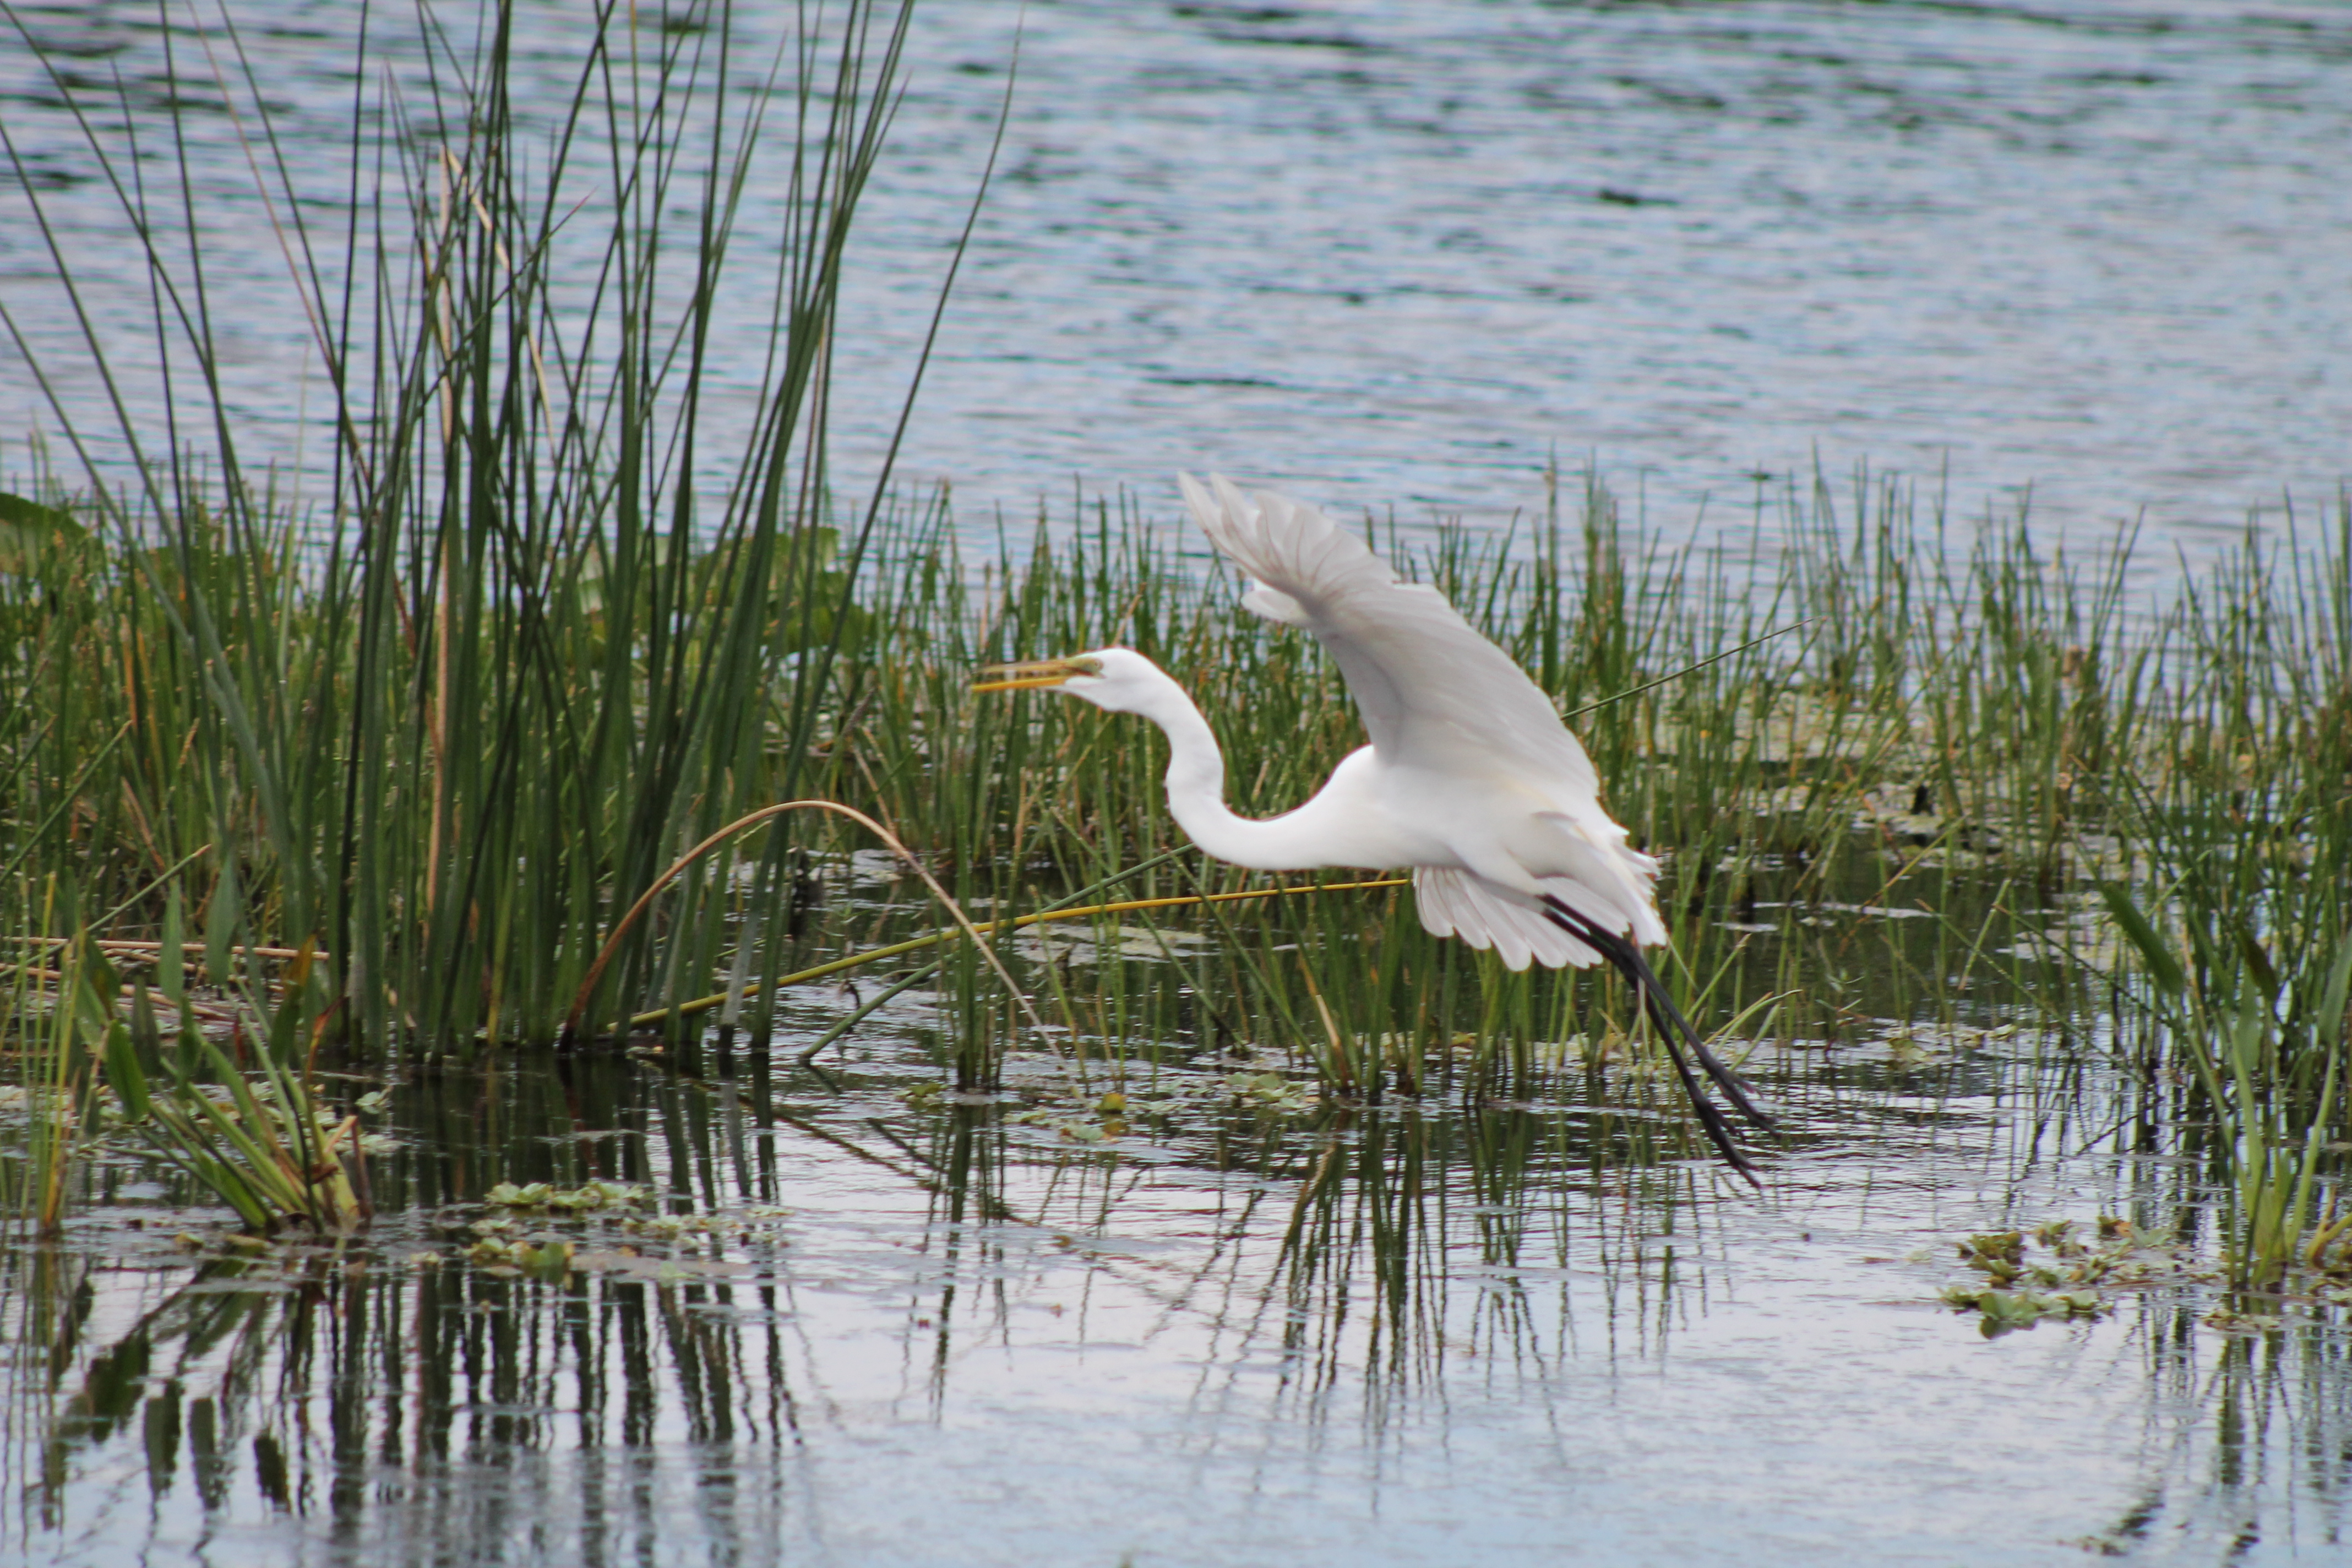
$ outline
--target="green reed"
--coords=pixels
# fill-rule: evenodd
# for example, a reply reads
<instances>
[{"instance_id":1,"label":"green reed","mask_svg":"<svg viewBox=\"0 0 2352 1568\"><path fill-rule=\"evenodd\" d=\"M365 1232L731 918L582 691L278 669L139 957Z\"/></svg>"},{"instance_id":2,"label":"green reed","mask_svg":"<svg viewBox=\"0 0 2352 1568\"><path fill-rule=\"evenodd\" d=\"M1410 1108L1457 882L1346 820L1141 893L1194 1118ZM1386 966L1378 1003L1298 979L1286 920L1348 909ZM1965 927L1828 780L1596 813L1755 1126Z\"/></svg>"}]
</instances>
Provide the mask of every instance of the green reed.
<instances>
[{"instance_id":1,"label":"green reed","mask_svg":"<svg viewBox=\"0 0 2352 1568\"><path fill-rule=\"evenodd\" d=\"M2170 1112L2230 1200L2231 1278L2240 1287L2273 1287L2299 1259L2338 1164L2327 1144L2341 1138L2352 945L2352 818L2343 785L2352 763L2352 533L2341 512L2315 542L2291 526L2268 538L2252 531L2206 583L2192 582L2147 656L2150 705L2165 714L2171 745L2113 783L2114 814L2131 857L2103 890L2140 971L2148 1005L2123 1021L2148 1058L2183 1058L2190 1092ZM2147 888L2137 895L2121 884L2123 870L2139 871Z\"/></svg>"},{"instance_id":2,"label":"green reed","mask_svg":"<svg viewBox=\"0 0 2352 1568\"><path fill-rule=\"evenodd\" d=\"M1942 786L1955 767L1919 713L1921 687L1984 677L1999 653L1960 665L1938 623L1923 624L1898 573L1924 578L1958 606L1971 591L1911 524L1900 491L1874 487L1859 566L1848 558L1845 525L1795 504L1801 549L1773 592L1746 592L1751 563L1637 542L1604 486L1590 482L1573 522L1553 511L1525 538L1480 538L1447 528L1414 546L1392 528L1375 539L1402 566L1442 586L1569 707L1602 703L1576 721L1609 784L1611 807L1674 860L1667 901L1690 985L1722 1021L1783 990L1799 994L1781 1026L1837 1028L1842 1003L1815 1016L1819 940L1782 916L1778 943L1756 946L1721 930L1720 920L1759 899L1795 905L1852 882L1891 898L1896 882L1946 910L1959 840L1993 832L1952 807L1920 814L1929 831L1890 849L1886 832L1855 833L1888 789L1967 801L2010 829L2015 780L1970 778L1972 796ZM1361 736L1341 685L1312 645L1234 609L1232 585L1182 531L1152 526L1125 500L971 563L939 516L884 542L873 658L834 751L837 788L948 864L959 898L1014 911L1173 853L1119 889L1122 898L1236 889L1252 879L1185 854L1160 798L1160 742L1148 728L1047 696L971 700L971 672L983 662L1124 642L1159 659L1191 686L1222 735L1236 808L1271 814L1304 799ZM1166 1045L1295 1052L1337 1089L1366 1099L1452 1084L1460 1073L1523 1081L1549 1043L1631 1018L1612 977L1508 974L1491 960L1421 933L1407 893L1383 891L1123 919L1130 934L1102 930L1083 975L1067 950L1035 981L1114 1070ZM952 977L961 1082L992 1082L1005 1026L984 990ZM1959 969L1983 968L1985 914L1947 941ZM1921 975L1912 1002L1949 1006L1947 987Z\"/></svg>"},{"instance_id":3,"label":"green reed","mask_svg":"<svg viewBox=\"0 0 2352 1568\"><path fill-rule=\"evenodd\" d=\"M739 63L729 27L654 31L608 9L561 126L519 125L504 91L508 13L491 6L478 51L449 54L424 99L355 99L348 176L339 192L299 189L226 30L218 42L290 255L289 307L320 322L337 442L332 493L300 506L245 457L224 403L190 153L174 121L153 173L93 113L88 135L156 285L155 342L182 424L114 432L139 467L119 486L62 404L54 411L79 488L40 466L0 510L0 932L31 939L177 932L204 950L203 980L271 1006L286 987L232 952L308 947L320 999L302 1037L387 1055L552 1040L622 912L690 845L772 800L824 794L868 812L927 857L961 908L998 921L1055 903L1237 890L1255 879L1186 851L1160 799L1160 742L1143 725L1043 695L972 700L980 664L1121 642L1184 679L1223 737L1234 806L1262 816L1303 801L1361 735L1341 683L1311 641L1249 617L1197 539L1122 494L971 554L945 504L840 503L823 454L827 356L850 217L879 156L906 14L863 5L800 37L779 79ZM2119 1050L2187 1061L2232 1017L2273 1033L2244 1095L2284 1095L2292 1144L2317 1152L2342 1120L2326 1077L2326 967L2343 939L2351 712L2341 506L2317 541L2287 527L2164 604L2134 595L2134 534L2053 542L2025 515L1958 522L1915 484L1865 472L1755 495L1748 548L1675 543L1589 474L1512 531L1363 525L1400 570L1441 587L1573 715L1618 817L1664 859L1672 975L1703 1025L1832 1044L1915 1023L1985 1024L2021 984L2057 1019L2079 1022L2102 1005L2082 973L2090 886L2131 882L2207 1008L2189 1032L2144 978L2121 974ZM1301 1064L1342 1097L1524 1092L1555 1073L1666 1096L1618 980L1591 973L1520 974L1420 931L1407 891L1362 891L1097 918L1081 941L998 929L994 957L1016 966L1046 1037L969 943L935 953L944 1065L963 1089L998 1086L1016 1048L1120 1086L1171 1051ZM933 924L927 903L855 882L850 829L807 822L730 841L668 887L590 992L583 1036L649 1014L689 1067L703 1026L681 1004L722 990L721 1039L765 1060L778 977ZM703 377L746 190L785 192L771 260L772 353L751 433L714 454ZM2224 1082L2187 1070L2156 1120L2193 1143ZM12 964L23 1019L52 994ZM2246 1168L2217 1141L2217 1176Z\"/></svg>"},{"instance_id":4,"label":"green reed","mask_svg":"<svg viewBox=\"0 0 2352 1568\"><path fill-rule=\"evenodd\" d=\"M551 123L521 121L507 91L512 8L485 5L472 47L435 32L426 89L403 93L359 59L341 188L310 189L226 20L174 63L230 102L290 261L282 306L312 322L335 437L331 492L292 502L246 453L226 397L195 158L178 109L159 139L134 145L131 108L55 70L154 289L152 340L175 424L109 432L134 466L122 482L63 402L51 410L80 474L36 476L35 521L67 505L89 550L0 551L0 779L7 782L7 931L37 928L22 876L58 871L135 924L175 893L214 945L315 942L335 1037L368 1051L551 1039L617 911L689 842L806 781L860 614L849 601L878 507L835 518L822 430L848 226L882 150L908 19L905 6L857 3L807 21L777 63L740 59L732 15L681 28L623 5L598 6L571 100ZM656 920L632 932L595 1000L600 1020L682 986L702 987L739 917L773 923L793 895L785 831L773 831L696 866ZM722 439L705 405L710 342L750 325L772 342L747 435ZM772 310L764 321L719 317L745 268ZM82 290L29 178L24 186L77 310ZM754 187L776 216L763 233L741 227ZM93 332L89 369L122 376Z\"/></svg>"},{"instance_id":5,"label":"green reed","mask_svg":"<svg viewBox=\"0 0 2352 1568\"><path fill-rule=\"evenodd\" d=\"M2051 545L2024 516L1961 531L1911 487L1862 474L1851 488L1759 497L1758 523L1784 542L1777 564L1664 545L1627 525L1605 486L1588 481L1571 519L1554 509L1523 538L1373 529L1374 542L1410 574L1437 584L1555 693L1592 751L1614 812L1669 860L1660 896L1676 933L1675 969L1704 1025L1838 1042L1921 1022L1948 1030L1998 1022L2021 987L2061 1030L2102 1031L2095 883L2176 855L2179 831L2233 835L2251 797L2310 796L2251 843L2269 858L2243 868L2267 908L2341 886L2295 868L2343 833L2318 821L2342 699L2331 651L2304 668L2294 653L2340 622L2337 558L2299 553L2298 577L2230 577L2163 604L2133 595L2133 533ZM1236 807L1264 815L1303 800L1360 736L1340 684L1309 643L1238 611L1233 586L1181 530L1152 526L1126 500L1003 546L987 563L959 561L943 517L886 542L873 668L835 753L838 786L952 867L960 896L1012 913L1171 853L1122 894L1228 889L1253 879L1187 855L1160 801L1160 742L1146 727L1046 695L969 699L968 674L980 664L1124 641L1158 658L1192 687L1223 738ZM1172 1047L1288 1056L1339 1093L1366 1100L1465 1084L1500 1094L1574 1065L1659 1088L1612 976L1520 974L1419 931L1407 893L1388 890L1131 917L1026 972L1078 1043L1116 1073ZM988 985L950 971L958 1080L992 1084L1012 1028ZM2119 976L2130 1019L2155 1018L2157 996ZM2150 780L2170 795L2164 813L2146 809ZM2193 1122L2185 1102L2158 1120Z\"/></svg>"},{"instance_id":6,"label":"green reed","mask_svg":"<svg viewBox=\"0 0 2352 1568\"><path fill-rule=\"evenodd\" d=\"M1962 552L1947 521L1899 484L1860 478L1852 491L1764 497L1758 515L1786 544L1776 566L1639 536L1598 480L1518 538L1375 529L1375 542L1410 573L1439 584L1559 696L1609 782L1608 805L1669 862L1661 899L1676 935L1675 973L1704 1026L1833 1043L1923 1021L1947 1028L1997 1021L1999 999L2029 984L2059 1021L2099 1005L2078 972L2088 879L2215 858L2216 843L2238 845L2229 877L2165 878L2168 896L2261 908L2271 936L2336 929L2331 910L2294 914L2333 884L2299 868L2344 840L2320 779L2330 764L2331 653L2304 669L2286 652L2328 636L2329 561L2151 608L2129 602L2127 533L2079 556L2043 549L2025 520L1986 526ZM854 605L835 614L837 683L797 764L803 784L870 811L930 859L960 903L988 919L1076 902L1235 890L1256 880L1187 852L1160 801L1160 742L1147 728L1046 696L972 700L971 672L984 662L1124 640L1160 659L1192 685L1225 742L1234 804L1263 815L1303 800L1360 736L1343 689L1310 643L1240 613L1220 566L1124 498L970 560L943 507L885 513ZM1078 942L1002 932L992 940L1030 992L1065 1068L1121 1086L1173 1050L1297 1062L1342 1096L1527 1092L1555 1072L1665 1094L1613 976L1506 973L1491 959L1421 933L1407 892L1377 890L1097 917ZM827 826L803 836L816 860L765 863L670 894L669 941L614 994L657 1013L717 986L737 994L721 1021L762 1036L772 1004L760 979L934 925L909 883L860 895L834 868L858 841ZM992 1088L1030 1030L968 944L941 954L942 1058L961 1088ZM110 802L140 798L109 762L82 814L99 864L134 850L137 826ZM257 923L240 910L268 868L244 861L191 919L220 943ZM320 625L298 605L283 616L283 645L304 647ZM2305 801L2249 836L2249 803ZM769 690L766 735L785 735L787 685ZM84 752L101 751L112 709L83 719ZM697 1026L672 1011L662 1025L684 1046ZM1775 1089L1799 1100L1818 1090L1790 1074ZM34 670L40 639L25 637L17 668ZM2225 968L2244 944L2211 943ZM48 777L89 766L66 754Z\"/></svg>"}]
</instances>

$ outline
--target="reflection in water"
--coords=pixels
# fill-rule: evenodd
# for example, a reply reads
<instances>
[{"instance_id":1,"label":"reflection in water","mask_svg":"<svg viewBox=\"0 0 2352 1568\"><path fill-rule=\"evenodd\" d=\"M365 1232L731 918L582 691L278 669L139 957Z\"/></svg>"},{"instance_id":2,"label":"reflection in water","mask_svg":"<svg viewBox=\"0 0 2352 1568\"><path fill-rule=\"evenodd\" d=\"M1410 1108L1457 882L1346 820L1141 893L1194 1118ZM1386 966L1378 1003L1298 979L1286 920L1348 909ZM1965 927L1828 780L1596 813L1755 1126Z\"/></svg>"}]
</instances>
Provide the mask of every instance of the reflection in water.
<instances>
[{"instance_id":1,"label":"reflection in water","mask_svg":"<svg viewBox=\"0 0 2352 1568\"><path fill-rule=\"evenodd\" d=\"M1078 1146L992 1103L912 1112L873 1077L837 1100L760 1101L624 1062L538 1059L484 1079L436 1078L399 1090L404 1150L385 1162L388 1215L361 1245L223 1253L210 1218L156 1201L96 1207L62 1246L13 1251L5 1292L9 1534L43 1556L253 1562L1163 1561L1538 1561L1563 1541L1670 1562L1805 1562L1835 1539L1885 1539L1885 1561L2033 1560L2070 1541L2158 1558L2242 1540L2255 1561L2335 1538L2352 1434L2343 1337L2319 1310L2227 1337L2200 1324L2210 1300L2165 1286L2095 1327L2049 1327L1992 1342L1927 1303L1945 1267L1903 1256L1972 1229L2124 1203L2148 1167L2126 1158L2009 1161L2043 1109L2032 1045L1922 1069L1806 1110L1768 1201L1730 1194L1709 1163L1625 1163L1622 1124L1571 1105L1330 1107L1302 1118L1234 1108L1108 1145ZM644 1201L576 1212L482 1205L492 1181L642 1182ZM520 1268L478 1243L569 1242Z\"/></svg>"}]
</instances>

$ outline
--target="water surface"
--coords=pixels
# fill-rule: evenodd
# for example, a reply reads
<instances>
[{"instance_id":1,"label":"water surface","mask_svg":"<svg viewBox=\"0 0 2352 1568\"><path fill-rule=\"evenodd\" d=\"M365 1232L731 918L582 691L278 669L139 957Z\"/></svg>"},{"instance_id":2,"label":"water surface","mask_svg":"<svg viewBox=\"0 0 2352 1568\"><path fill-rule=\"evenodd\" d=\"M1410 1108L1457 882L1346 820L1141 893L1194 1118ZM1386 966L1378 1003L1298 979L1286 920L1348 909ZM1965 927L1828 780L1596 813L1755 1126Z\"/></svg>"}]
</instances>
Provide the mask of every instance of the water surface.
<instances>
[{"instance_id":1,"label":"water surface","mask_svg":"<svg viewBox=\"0 0 2352 1568\"><path fill-rule=\"evenodd\" d=\"M6 1537L34 1561L57 1563L1102 1564L1815 1563L2324 1563L2342 1560L2352 1430L2344 1300L2299 1296L2230 1319L2216 1287L2153 1253L2147 1279L2110 1290L2111 1315L1992 1336L1936 1300L1968 1235L2112 1215L2185 1238L2193 1262L2211 1218L2189 1165L2141 1152L2158 1103L2098 1037L2001 1025L1987 998L1944 1023L1885 1018L1889 975L1872 971L1839 1035L1768 1045L1749 1066L1788 1115L1757 1195L1706 1157L1664 1085L1576 1066L1591 1041L1561 1044L1563 1069L1501 1093L1463 1059L1417 1100L1255 1107L1228 1093L1234 1061L1180 1041L1076 1085L1066 1063L1024 1055L1003 1096L960 1104L936 1091L945 1019L918 990L851 1039L831 1090L786 1058L839 1013L836 997L799 997L772 1051L704 1057L697 1077L635 1058L514 1056L486 1070L404 1073L382 1117L375 1227L341 1247L289 1238L247 1257L227 1242L225 1218L121 1143L98 1164L62 1243L11 1249L3 1298ZM497 1182L638 1187L640 1200L580 1215L488 1204ZM1878 942L1870 920L1826 903L1800 931ZM1913 963L1933 955L1932 921L1885 922ZM547 1268L485 1252L483 1243L572 1247ZM1131 1097L1120 1128L1094 1109L1110 1080Z\"/></svg>"},{"instance_id":2,"label":"water surface","mask_svg":"<svg viewBox=\"0 0 2352 1568\"><path fill-rule=\"evenodd\" d=\"M2352 202L2338 165L2352 128L2352 21L2335 5L2237 7L2109 0L1969 5L1396 4L1063 4L937 6L917 14L909 94L853 256L835 436L852 489L873 474L994 124L1020 21L1019 73L1003 162L902 461L909 481L951 483L972 527L1079 488L1136 487L1162 511L1180 466L1284 482L1334 506L1495 523L1541 502L1544 465L1596 462L1666 528L1748 527L1757 490L1865 462L1924 477L1963 520L2032 500L2052 522L2095 530L2144 512L2165 545L2200 553L2256 508L2331 498L2346 472ZM250 194L246 153L184 35L174 64L143 8L30 6L27 25L85 93L129 87L122 121L155 156L175 104L190 142L234 404L260 456L304 471L324 463L323 402L275 233ZM160 364L136 340L149 300L111 198L28 52L0 62L0 110L59 229L102 338L132 366ZM300 182L328 214L342 186L332 140L350 114L356 5L313 0L237 11ZM17 191L0 196L0 289L80 423L102 436L104 404ZM521 10L520 112L552 114L570 84L578 29L555 8ZM709 415L722 434L749 419L764 334L720 342ZM372 23L387 79L423 93L413 17L378 13ZM16 374L0 421L52 429L27 379ZM775 47L775 17L750 7L737 20L747 59ZM123 386L150 431L162 424L152 373ZM755 184L745 230L754 255L775 190ZM715 494L732 475L718 440L701 479ZM765 319L754 266L732 310Z\"/></svg>"}]
</instances>

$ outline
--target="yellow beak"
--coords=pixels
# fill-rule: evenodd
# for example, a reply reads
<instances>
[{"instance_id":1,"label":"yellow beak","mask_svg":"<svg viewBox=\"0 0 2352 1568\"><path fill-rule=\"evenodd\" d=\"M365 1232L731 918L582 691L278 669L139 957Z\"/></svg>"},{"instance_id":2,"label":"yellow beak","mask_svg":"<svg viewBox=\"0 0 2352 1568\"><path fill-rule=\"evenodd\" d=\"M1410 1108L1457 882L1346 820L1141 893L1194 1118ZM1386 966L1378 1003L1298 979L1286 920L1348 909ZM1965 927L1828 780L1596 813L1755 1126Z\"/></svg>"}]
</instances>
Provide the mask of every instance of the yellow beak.
<instances>
[{"instance_id":1,"label":"yellow beak","mask_svg":"<svg viewBox=\"0 0 2352 1568\"><path fill-rule=\"evenodd\" d=\"M974 693L1055 687L1076 676L1094 673L1080 661L1067 658L1055 658L983 668L982 675L1001 678L981 681L972 688Z\"/></svg>"}]
</instances>

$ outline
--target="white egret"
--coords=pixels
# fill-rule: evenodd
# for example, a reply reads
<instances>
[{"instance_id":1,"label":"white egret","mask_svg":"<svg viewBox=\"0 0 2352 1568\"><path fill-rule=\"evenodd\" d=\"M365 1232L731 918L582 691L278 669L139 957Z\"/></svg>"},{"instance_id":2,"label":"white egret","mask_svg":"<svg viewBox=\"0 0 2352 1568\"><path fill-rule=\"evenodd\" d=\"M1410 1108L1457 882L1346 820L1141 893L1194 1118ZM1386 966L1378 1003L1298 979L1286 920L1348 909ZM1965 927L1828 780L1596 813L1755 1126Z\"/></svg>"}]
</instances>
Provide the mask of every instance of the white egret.
<instances>
[{"instance_id":1,"label":"white egret","mask_svg":"<svg viewBox=\"0 0 2352 1568\"><path fill-rule=\"evenodd\" d=\"M1742 1175L1757 1180L1682 1047L1752 1121L1771 1126L1738 1078L1710 1053L1640 951L1668 941L1653 893L1658 866L1601 806L1595 768L1538 687L1432 587L1403 582L1362 542L1316 509L1276 493L1247 494L1216 475L1210 489L1185 474L1179 481L1192 515L1218 550L1253 580L1242 604L1263 617L1314 633L1340 667L1371 742L1342 760L1322 789L1298 808L1270 819L1242 818L1223 803L1224 759L1212 730L1183 688L1140 653L1117 647L992 669L979 690L1052 689L1112 711L1137 713L1160 726L1171 748L1165 781L1171 813L1199 848L1220 860L1265 870L1412 868L1419 917L1428 931L1495 952L1510 970L1612 963L1641 995L1710 1140Z\"/></svg>"}]
</instances>

